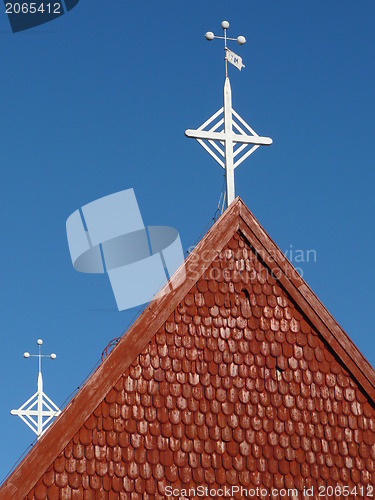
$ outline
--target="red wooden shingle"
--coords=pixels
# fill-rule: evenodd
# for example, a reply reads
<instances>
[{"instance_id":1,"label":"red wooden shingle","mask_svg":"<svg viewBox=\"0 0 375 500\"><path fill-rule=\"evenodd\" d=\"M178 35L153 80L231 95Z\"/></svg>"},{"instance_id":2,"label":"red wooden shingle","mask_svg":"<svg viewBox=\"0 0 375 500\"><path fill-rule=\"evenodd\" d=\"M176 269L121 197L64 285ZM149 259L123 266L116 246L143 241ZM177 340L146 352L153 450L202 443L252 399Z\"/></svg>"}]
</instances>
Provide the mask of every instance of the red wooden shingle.
<instances>
[{"instance_id":1,"label":"red wooden shingle","mask_svg":"<svg viewBox=\"0 0 375 500\"><path fill-rule=\"evenodd\" d=\"M239 199L238 199L209 232L187 261L187 279L177 290L150 305L0 490L0 498L129 498L133 499L164 498L167 485L180 489L205 485L212 487L241 485L246 488L296 488L302 498L303 488L342 484L350 487L375 484L375 449L374 372L346 335L334 321Z\"/></svg>"}]
</instances>

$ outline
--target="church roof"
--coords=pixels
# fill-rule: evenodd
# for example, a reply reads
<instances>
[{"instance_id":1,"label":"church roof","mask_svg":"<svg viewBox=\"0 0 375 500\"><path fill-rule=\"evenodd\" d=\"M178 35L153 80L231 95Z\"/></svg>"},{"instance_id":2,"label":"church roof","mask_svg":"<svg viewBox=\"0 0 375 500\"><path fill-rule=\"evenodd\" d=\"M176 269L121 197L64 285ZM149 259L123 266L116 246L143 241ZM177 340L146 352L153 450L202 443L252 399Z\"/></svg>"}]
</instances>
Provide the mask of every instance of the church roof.
<instances>
[{"instance_id":1,"label":"church roof","mask_svg":"<svg viewBox=\"0 0 375 500\"><path fill-rule=\"evenodd\" d=\"M180 490L204 485L211 488L238 486L245 488L296 488L300 499L303 488L342 484L352 487L375 485L375 372L363 356L238 197L202 239L173 278L178 287L152 301L0 489L0 499L115 498L165 498L167 485Z\"/></svg>"}]
</instances>

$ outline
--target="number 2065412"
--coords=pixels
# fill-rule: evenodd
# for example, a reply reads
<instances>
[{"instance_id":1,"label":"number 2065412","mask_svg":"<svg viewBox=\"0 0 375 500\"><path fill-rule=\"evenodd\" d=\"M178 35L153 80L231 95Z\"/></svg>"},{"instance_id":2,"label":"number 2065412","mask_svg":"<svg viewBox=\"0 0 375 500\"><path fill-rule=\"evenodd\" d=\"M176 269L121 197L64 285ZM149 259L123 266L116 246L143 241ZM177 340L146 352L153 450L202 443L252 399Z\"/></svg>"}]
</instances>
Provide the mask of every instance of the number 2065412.
<instances>
[{"instance_id":1,"label":"number 2065412","mask_svg":"<svg viewBox=\"0 0 375 500\"><path fill-rule=\"evenodd\" d=\"M5 4L5 13L8 14L63 14L61 3L54 2L42 2L41 4L33 2L25 3L27 2L20 3L16 2L12 3L9 2Z\"/></svg>"},{"instance_id":2,"label":"number 2065412","mask_svg":"<svg viewBox=\"0 0 375 500\"><path fill-rule=\"evenodd\" d=\"M349 496L353 497L366 498L374 498L374 490L373 486L369 485L365 486L357 486L353 487L337 485L338 486L322 486L318 487L318 496L326 498L338 496L342 498L346 498Z\"/></svg>"}]
</instances>

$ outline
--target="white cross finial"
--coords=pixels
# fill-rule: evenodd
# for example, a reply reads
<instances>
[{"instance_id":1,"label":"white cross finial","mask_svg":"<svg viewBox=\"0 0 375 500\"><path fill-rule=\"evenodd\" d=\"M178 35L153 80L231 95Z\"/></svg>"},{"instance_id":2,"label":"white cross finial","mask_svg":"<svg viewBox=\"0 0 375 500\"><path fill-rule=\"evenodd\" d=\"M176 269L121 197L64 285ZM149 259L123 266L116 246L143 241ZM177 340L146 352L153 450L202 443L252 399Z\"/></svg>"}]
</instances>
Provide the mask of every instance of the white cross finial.
<instances>
[{"instance_id":1,"label":"white cross finial","mask_svg":"<svg viewBox=\"0 0 375 500\"><path fill-rule=\"evenodd\" d=\"M27 352L23 353L25 358L34 357L38 357L38 369L37 392L30 398L17 410L11 410L11 414L19 416L35 433L38 439L46 429L50 421L55 417L60 416L61 411L43 391L43 383L41 369L41 361L42 357L48 357L51 359L56 359L56 354L45 355L41 354L41 347L43 343L42 339L38 339L37 342L39 350L38 354L31 354Z\"/></svg>"},{"instance_id":2,"label":"white cross finial","mask_svg":"<svg viewBox=\"0 0 375 500\"><path fill-rule=\"evenodd\" d=\"M234 169L241 163L261 145L268 145L272 144L272 139L268 137L261 137L238 115L232 107L231 87L228 75L228 61L240 70L245 66L242 63L242 58L227 48L227 40L236 41L242 46L246 41L245 37L241 36L234 38L227 37L228 21L223 21L221 25L224 31L224 37L216 36L210 31L205 34L206 39L210 41L216 38L224 40L225 62L224 106L221 108L196 130L189 129L184 132L187 137L195 138L202 147L218 162L221 167L225 169L226 183L226 192L227 208L235 200Z\"/></svg>"}]
</instances>

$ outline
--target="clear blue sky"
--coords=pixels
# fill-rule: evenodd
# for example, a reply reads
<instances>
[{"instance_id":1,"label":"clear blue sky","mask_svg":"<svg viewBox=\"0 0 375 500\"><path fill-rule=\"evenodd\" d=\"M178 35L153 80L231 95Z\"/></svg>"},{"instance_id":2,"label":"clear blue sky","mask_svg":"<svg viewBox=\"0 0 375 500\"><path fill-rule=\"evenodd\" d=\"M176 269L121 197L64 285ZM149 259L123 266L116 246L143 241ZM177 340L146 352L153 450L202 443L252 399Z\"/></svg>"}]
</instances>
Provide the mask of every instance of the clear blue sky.
<instances>
[{"instance_id":1,"label":"clear blue sky","mask_svg":"<svg viewBox=\"0 0 375 500\"><path fill-rule=\"evenodd\" d=\"M230 67L234 107L259 134L272 136L274 145L259 150L236 170L236 191L281 249L316 249L317 261L303 264L304 278L368 359L375 366L373 315L375 266L373 262L375 242L374 230L375 46L375 4L373 0L307 0L224 1L220 0L160 1L80 0L78 6L56 21L13 35L3 9L0 16L1 106L0 143L1 183L1 305L2 362L0 366L1 394L1 439L0 474L2 478L35 436L10 410L19 407L36 389L37 361L23 358L23 351L36 352L36 338L43 338L45 352L56 352L58 358L44 362L45 392L60 406L89 373L109 340L122 334L137 311L117 312L108 280L102 276L85 275L73 271L66 240L65 221L74 210L89 202L122 189L134 187L146 225L171 225L179 230L185 251L195 241L215 213L222 186L222 170L195 141L184 138L184 129L197 127L222 105L223 57L221 41L205 42L204 33L210 30L220 34L220 22L227 18L231 24L229 36L245 35L248 41L243 47L232 46L243 57L246 67L241 73Z\"/></svg>"}]
</instances>

